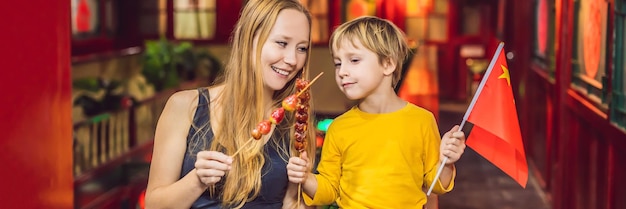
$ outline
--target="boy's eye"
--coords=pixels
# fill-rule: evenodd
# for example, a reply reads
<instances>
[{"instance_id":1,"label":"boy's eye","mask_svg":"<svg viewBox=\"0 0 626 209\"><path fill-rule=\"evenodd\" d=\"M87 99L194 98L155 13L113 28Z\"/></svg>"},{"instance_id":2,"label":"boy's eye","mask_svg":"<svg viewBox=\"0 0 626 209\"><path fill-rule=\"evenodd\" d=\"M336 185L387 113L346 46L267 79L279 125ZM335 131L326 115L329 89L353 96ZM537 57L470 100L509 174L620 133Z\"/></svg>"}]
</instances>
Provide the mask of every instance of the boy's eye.
<instances>
[{"instance_id":1,"label":"boy's eye","mask_svg":"<svg viewBox=\"0 0 626 209\"><path fill-rule=\"evenodd\" d=\"M351 59L350 62L355 63L357 63L361 60L357 59Z\"/></svg>"},{"instance_id":2,"label":"boy's eye","mask_svg":"<svg viewBox=\"0 0 626 209\"><path fill-rule=\"evenodd\" d=\"M334 64L335 68L337 68L341 66L341 63L339 62L335 62Z\"/></svg>"}]
</instances>

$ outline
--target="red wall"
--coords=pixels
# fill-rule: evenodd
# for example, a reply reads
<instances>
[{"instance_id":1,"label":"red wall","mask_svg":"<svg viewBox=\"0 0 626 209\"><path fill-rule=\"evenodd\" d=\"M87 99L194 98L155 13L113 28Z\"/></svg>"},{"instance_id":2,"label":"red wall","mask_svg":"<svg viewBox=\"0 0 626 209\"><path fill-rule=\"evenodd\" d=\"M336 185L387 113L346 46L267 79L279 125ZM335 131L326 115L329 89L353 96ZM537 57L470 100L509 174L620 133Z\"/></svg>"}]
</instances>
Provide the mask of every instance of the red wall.
<instances>
[{"instance_id":1,"label":"red wall","mask_svg":"<svg viewBox=\"0 0 626 209\"><path fill-rule=\"evenodd\" d=\"M69 49L69 15L70 1L31 0L33 1L14 1L1 7L0 31L0 55L1 65L0 88L2 92L2 102L0 102L0 130L2 135L0 139L0 161L1 165L0 208L73 208L73 200L71 96Z\"/></svg>"},{"instance_id":2,"label":"red wall","mask_svg":"<svg viewBox=\"0 0 626 209\"><path fill-rule=\"evenodd\" d=\"M556 69L553 76L542 66L532 59L532 35L528 32L533 30L534 25L528 23L528 19L534 19L532 1L519 1L507 0L507 11L504 16L505 26L504 40L508 46L508 51L515 52L515 58L509 61L509 66L515 66L518 71L511 70L512 82L524 89L516 93L520 122L526 150L532 170L547 193L554 209L582 209L586 208L603 209L619 209L626 208L626 201L622 197L626 196L626 182L623 177L626 173L623 161L626 157L626 133L609 122L606 112L595 107L594 103L571 88L572 68L571 64L573 17L573 2L569 0L557 0L556 5L555 38L556 36L554 64Z\"/></svg>"}]
</instances>

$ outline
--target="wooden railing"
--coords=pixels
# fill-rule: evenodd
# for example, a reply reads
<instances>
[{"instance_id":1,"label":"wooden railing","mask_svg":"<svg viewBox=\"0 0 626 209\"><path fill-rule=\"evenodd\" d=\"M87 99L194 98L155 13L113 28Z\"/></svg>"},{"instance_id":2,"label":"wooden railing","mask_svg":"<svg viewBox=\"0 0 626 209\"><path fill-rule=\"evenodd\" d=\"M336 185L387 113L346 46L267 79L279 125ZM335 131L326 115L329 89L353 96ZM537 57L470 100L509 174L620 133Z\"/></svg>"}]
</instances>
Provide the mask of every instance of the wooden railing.
<instances>
[{"instance_id":1,"label":"wooden railing","mask_svg":"<svg viewBox=\"0 0 626 209\"><path fill-rule=\"evenodd\" d=\"M148 99L136 103L129 107L117 111L100 114L74 124L74 166L75 208L135 208L138 195L146 186L152 150L154 132L158 118L168 98L179 89L193 88L205 84L200 82L190 82L181 84L180 88L163 91Z\"/></svg>"},{"instance_id":2,"label":"wooden railing","mask_svg":"<svg viewBox=\"0 0 626 209\"><path fill-rule=\"evenodd\" d=\"M127 152L130 147L130 125L132 108L127 108L116 112L100 114L85 121L75 124L74 129L75 142L74 147L74 172L75 176L79 176L85 172L95 168L119 156L123 153Z\"/></svg>"}]
</instances>

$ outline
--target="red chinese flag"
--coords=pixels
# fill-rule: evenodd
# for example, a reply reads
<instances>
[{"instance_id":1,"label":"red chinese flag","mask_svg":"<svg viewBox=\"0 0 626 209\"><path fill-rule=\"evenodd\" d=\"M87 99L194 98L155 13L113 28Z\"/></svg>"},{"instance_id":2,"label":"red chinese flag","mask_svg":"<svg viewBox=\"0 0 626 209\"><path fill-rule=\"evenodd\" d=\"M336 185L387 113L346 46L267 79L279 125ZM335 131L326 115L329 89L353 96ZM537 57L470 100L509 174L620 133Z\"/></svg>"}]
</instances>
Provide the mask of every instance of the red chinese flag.
<instances>
[{"instance_id":1,"label":"red chinese flag","mask_svg":"<svg viewBox=\"0 0 626 209\"><path fill-rule=\"evenodd\" d=\"M519 125L507 63L502 48L503 44L502 43L496 52L494 62L493 60L480 86L474 99L473 108L470 104L471 111L466 119L474 125L467 139L467 145L510 176L523 187L526 187L528 176L528 168Z\"/></svg>"}]
</instances>

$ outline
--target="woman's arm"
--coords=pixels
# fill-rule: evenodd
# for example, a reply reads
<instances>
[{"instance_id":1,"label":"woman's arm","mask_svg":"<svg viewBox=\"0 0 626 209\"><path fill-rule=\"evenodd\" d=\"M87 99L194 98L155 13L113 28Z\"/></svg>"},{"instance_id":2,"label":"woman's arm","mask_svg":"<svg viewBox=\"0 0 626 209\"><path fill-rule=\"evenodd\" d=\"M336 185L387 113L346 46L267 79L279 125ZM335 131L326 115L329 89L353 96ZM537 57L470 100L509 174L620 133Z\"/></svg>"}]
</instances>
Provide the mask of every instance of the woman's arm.
<instances>
[{"instance_id":1,"label":"woman's arm","mask_svg":"<svg viewBox=\"0 0 626 209\"><path fill-rule=\"evenodd\" d=\"M189 208L196 199L205 191L208 186L201 182L196 173L196 168L179 180L182 163L186 150L186 139L196 106L193 102L197 103L198 91L190 90L175 93L168 100L158 121L155 134L154 145L146 196L146 204L147 208Z\"/></svg>"}]
</instances>

